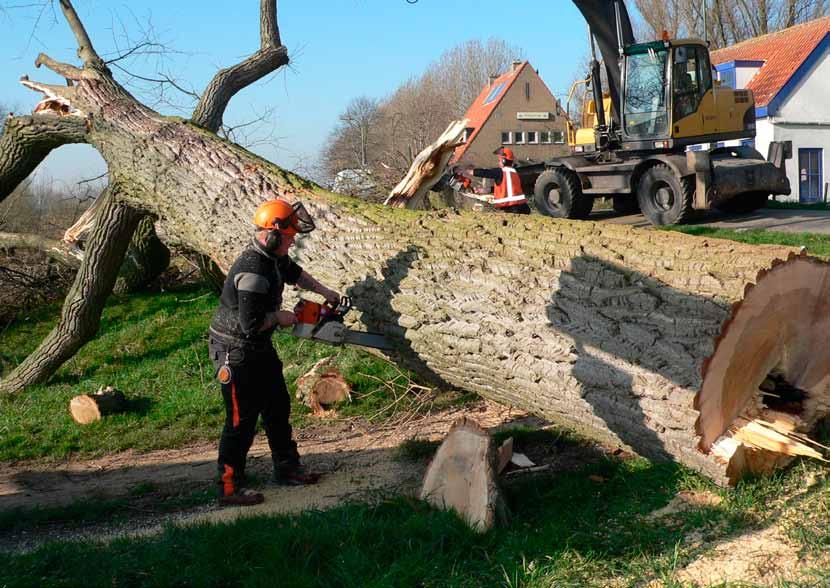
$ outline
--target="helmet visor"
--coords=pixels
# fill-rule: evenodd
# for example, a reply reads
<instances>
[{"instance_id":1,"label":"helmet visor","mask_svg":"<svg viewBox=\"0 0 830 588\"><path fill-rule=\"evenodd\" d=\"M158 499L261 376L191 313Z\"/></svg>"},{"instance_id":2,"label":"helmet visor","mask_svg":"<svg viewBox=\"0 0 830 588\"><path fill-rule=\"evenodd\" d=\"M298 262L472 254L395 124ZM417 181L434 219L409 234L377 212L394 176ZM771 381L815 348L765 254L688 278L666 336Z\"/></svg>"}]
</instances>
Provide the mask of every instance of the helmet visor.
<instances>
[{"instance_id":1,"label":"helmet visor","mask_svg":"<svg viewBox=\"0 0 830 588\"><path fill-rule=\"evenodd\" d=\"M295 202L292 206L292 213L286 218L279 221L279 229L286 231L292 231L296 233L309 233L315 229L315 225L311 216L301 202Z\"/></svg>"}]
</instances>

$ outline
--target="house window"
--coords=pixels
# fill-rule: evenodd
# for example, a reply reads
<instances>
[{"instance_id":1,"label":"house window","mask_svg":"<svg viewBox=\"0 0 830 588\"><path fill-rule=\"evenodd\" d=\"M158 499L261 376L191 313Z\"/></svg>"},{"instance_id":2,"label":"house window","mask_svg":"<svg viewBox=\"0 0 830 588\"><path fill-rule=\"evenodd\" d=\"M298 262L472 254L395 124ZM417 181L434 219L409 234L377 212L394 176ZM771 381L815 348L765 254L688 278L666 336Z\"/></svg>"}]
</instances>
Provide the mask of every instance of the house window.
<instances>
[{"instance_id":1,"label":"house window","mask_svg":"<svg viewBox=\"0 0 830 588\"><path fill-rule=\"evenodd\" d=\"M525 133L522 131L515 131L514 133L513 131L513 136L515 144L524 144L525 142Z\"/></svg>"},{"instance_id":2,"label":"house window","mask_svg":"<svg viewBox=\"0 0 830 588\"><path fill-rule=\"evenodd\" d=\"M823 177L822 169L823 149L819 148L801 148L798 150L799 192L799 201L803 203L809 203L823 201Z\"/></svg>"},{"instance_id":3,"label":"house window","mask_svg":"<svg viewBox=\"0 0 830 588\"><path fill-rule=\"evenodd\" d=\"M529 101L530 99L531 91L531 87L529 82L525 82L525 92L526 100Z\"/></svg>"},{"instance_id":4,"label":"house window","mask_svg":"<svg viewBox=\"0 0 830 588\"><path fill-rule=\"evenodd\" d=\"M526 133L526 140L528 144L538 144L539 142L538 137L538 133L535 131L529 131L527 132Z\"/></svg>"},{"instance_id":5,"label":"house window","mask_svg":"<svg viewBox=\"0 0 830 588\"><path fill-rule=\"evenodd\" d=\"M501 143L504 144L510 144L513 142L512 139L512 133L510 132L501 132Z\"/></svg>"},{"instance_id":6,"label":"house window","mask_svg":"<svg viewBox=\"0 0 830 588\"><path fill-rule=\"evenodd\" d=\"M561 131L554 131L552 134L554 143L560 144L564 143L564 133Z\"/></svg>"},{"instance_id":7,"label":"house window","mask_svg":"<svg viewBox=\"0 0 830 588\"><path fill-rule=\"evenodd\" d=\"M540 143L545 144L550 144L551 142L551 133L548 131L541 131L540 134Z\"/></svg>"},{"instance_id":8,"label":"house window","mask_svg":"<svg viewBox=\"0 0 830 588\"><path fill-rule=\"evenodd\" d=\"M495 86L490 92L483 103L483 105L487 105L491 103L496 100L505 86L504 81Z\"/></svg>"}]
</instances>

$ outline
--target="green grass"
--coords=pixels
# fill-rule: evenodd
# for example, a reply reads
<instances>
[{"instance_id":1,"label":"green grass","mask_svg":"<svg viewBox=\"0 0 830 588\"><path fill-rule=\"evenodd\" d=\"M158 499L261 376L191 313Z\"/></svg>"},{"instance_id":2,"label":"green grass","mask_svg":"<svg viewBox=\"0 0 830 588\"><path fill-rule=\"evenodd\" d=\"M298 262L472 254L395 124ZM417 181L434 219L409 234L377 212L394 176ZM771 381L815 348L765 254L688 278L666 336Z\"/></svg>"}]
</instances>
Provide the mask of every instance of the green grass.
<instances>
[{"instance_id":1,"label":"green grass","mask_svg":"<svg viewBox=\"0 0 830 588\"><path fill-rule=\"evenodd\" d=\"M61 460L71 456L90 457L129 449L144 451L179 447L217 439L224 417L219 386L213 378L213 369L207 355L207 327L218 301L214 294L194 287L186 291L135 295L128 298L113 298L104 310L98 336L66 363L47 384L29 387L24 393L0 400L0 462L39 459ZM412 375L401 371L395 365L354 348L338 348L278 334L275 339L292 397L293 423L300 427L310 422L309 410L294 399L295 379L310 369L317 360L331 355L353 389L353 402L337 406L339 416L385 419L399 411L413 409L414 395L409 392ZM0 364L5 372L24 359L56 323L61 306L52 304L21 318L0 333ZM68 414L68 402L73 396L92 392L110 384L126 394L131 410L85 426L77 425ZM446 393L438 402L449 403L466 400L470 397Z\"/></svg>"},{"instance_id":2,"label":"green grass","mask_svg":"<svg viewBox=\"0 0 830 588\"><path fill-rule=\"evenodd\" d=\"M504 487L511 514L508 524L483 535L475 534L451 513L435 511L422 502L401 497L373 505L348 504L325 512L308 512L302 515L248 518L229 524L170 527L157 537L116 541L108 545L63 542L51 544L25 555L0 555L0 585L87 586L146 586L169 585L196 586L481 586L572 587L617 585L634 586L655 578L672 587L672 573L701 552L700 542L725 539L772 522L786 492L792 493L803 478L802 466L768 480L749 480L731 491L714 488L709 482L673 463L654 464L641 459L606 460L577 471L546 476L528 476ZM707 490L723 496L722 504L696 508L661 519L648 519L647 514L663 506L680 490ZM816 550L824 549L827 533L816 521L813 543ZM804 500L826 501L830 491L826 483ZM78 553L96 565L78 566ZM686 540L694 532L697 541Z\"/></svg>"},{"instance_id":3,"label":"green grass","mask_svg":"<svg viewBox=\"0 0 830 588\"><path fill-rule=\"evenodd\" d=\"M794 233L769 231L762 229L756 229L741 231L694 225L681 225L683 226L661 227L661 230L670 230L696 236L717 238L736 241L751 244L772 244L806 248L809 254L824 258L830 258L830 235L807 233Z\"/></svg>"}]
</instances>

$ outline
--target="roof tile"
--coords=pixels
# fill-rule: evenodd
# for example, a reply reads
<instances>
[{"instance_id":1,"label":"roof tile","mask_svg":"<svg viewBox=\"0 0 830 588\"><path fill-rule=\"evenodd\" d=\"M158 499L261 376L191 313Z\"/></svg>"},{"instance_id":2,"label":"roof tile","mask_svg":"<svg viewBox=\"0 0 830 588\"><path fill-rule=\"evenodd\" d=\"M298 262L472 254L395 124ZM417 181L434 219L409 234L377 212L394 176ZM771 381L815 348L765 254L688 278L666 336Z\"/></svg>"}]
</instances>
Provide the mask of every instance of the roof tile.
<instances>
[{"instance_id":1,"label":"roof tile","mask_svg":"<svg viewBox=\"0 0 830 588\"><path fill-rule=\"evenodd\" d=\"M753 91L756 107L766 107L830 31L830 17L825 17L779 31L751 39L711 53L711 60L714 65L742 60L764 61L765 62L745 87Z\"/></svg>"}]
</instances>

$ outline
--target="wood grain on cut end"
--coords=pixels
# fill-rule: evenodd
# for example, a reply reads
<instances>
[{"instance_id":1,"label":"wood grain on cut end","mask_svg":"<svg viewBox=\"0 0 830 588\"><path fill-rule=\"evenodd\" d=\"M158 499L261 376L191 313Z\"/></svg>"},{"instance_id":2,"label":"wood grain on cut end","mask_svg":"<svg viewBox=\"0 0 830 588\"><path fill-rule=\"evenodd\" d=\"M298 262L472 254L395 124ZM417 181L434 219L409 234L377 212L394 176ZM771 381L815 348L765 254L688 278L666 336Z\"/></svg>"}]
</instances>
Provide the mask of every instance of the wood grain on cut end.
<instances>
[{"instance_id":1,"label":"wood grain on cut end","mask_svg":"<svg viewBox=\"0 0 830 588\"><path fill-rule=\"evenodd\" d=\"M454 423L447 436L437 451L425 475L420 497L438 508L455 510L474 530L484 532L493 526L502 508L494 465L495 457L490 435L476 422L465 417Z\"/></svg>"},{"instance_id":2,"label":"wood grain on cut end","mask_svg":"<svg viewBox=\"0 0 830 588\"><path fill-rule=\"evenodd\" d=\"M830 264L804 256L793 256L784 262L774 263L770 270L760 272L756 285L746 288L744 300L734 306L732 315L724 324L713 354L703 366L703 384L695 400L699 415L696 425L702 451L711 451L717 442L722 454L724 444L719 440L723 435L735 436L746 441L755 431L754 425L746 428L746 422L758 418L760 423L768 423L771 403L785 404L795 420L795 433L808 433L827 412L830 405L830 346L826 345L827 333L830 328ZM788 403L778 394L764 392L761 387L771 374L786 380L789 387L802 395L798 399ZM730 468L756 470L747 462L746 451L730 450L736 461ZM770 446L758 448L748 444L751 451L770 450ZM781 454L786 455L791 447L783 442Z\"/></svg>"}]
</instances>

